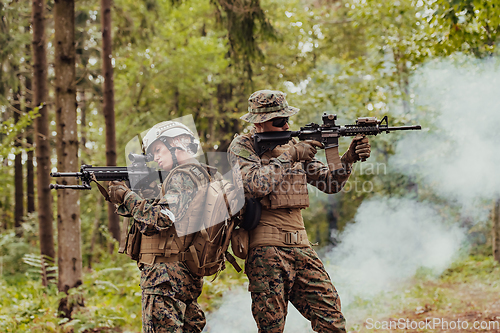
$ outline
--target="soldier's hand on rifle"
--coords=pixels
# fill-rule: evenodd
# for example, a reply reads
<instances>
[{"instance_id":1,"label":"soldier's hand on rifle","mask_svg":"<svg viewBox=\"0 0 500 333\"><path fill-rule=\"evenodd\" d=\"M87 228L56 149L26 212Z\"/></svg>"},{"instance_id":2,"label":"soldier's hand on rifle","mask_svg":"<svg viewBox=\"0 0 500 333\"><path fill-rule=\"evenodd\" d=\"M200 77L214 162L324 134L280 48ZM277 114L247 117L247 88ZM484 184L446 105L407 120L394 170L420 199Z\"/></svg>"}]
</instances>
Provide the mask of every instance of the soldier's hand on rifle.
<instances>
[{"instance_id":1,"label":"soldier's hand on rifle","mask_svg":"<svg viewBox=\"0 0 500 333\"><path fill-rule=\"evenodd\" d=\"M110 181L108 187L108 192L110 199L111 202L115 204L122 204L127 193L131 191L126 185L125 182L121 181Z\"/></svg>"},{"instance_id":2,"label":"soldier's hand on rifle","mask_svg":"<svg viewBox=\"0 0 500 333\"><path fill-rule=\"evenodd\" d=\"M351 164L359 160L364 161L370 157L371 147L370 143L368 138L362 135L357 135L352 141L348 150L342 157L343 162Z\"/></svg>"},{"instance_id":3,"label":"soldier's hand on rifle","mask_svg":"<svg viewBox=\"0 0 500 333\"><path fill-rule=\"evenodd\" d=\"M316 147L324 147L320 142L313 140L304 140L306 141L301 141L294 145L290 146L289 151L291 155L293 161L297 162L298 161L308 161L312 160L317 152Z\"/></svg>"}]
</instances>

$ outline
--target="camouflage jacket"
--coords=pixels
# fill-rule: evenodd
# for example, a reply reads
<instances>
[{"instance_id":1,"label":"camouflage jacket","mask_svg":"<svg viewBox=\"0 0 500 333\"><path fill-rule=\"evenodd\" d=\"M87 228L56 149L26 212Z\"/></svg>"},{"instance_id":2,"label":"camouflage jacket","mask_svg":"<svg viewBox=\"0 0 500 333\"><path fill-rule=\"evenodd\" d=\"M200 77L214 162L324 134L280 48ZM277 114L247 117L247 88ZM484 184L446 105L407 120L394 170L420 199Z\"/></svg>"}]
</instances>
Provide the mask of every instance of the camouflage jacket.
<instances>
[{"instance_id":1,"label":"camouflage jacket","mask_svg":"<svg viewBox=\"0 0 500 333\"><path fill-rule=\"evenodd\" d=\"M173 225L173 222L169 215L174 217L174 220L181 220L186 213L190 204L196 193L197 189L192 179L184 173L175 173L175 168L169 184L164 184L165 194L158 199L143 199L136 193L131 191L126 196L123 203L118 208L117 213L121 215L132 216L138 225L140 231L145 234L148 235L167 229Z\"/></svg>"},{"instance_id":2,"label":"camouflage jacket","mask_svg":"<svg viewBox=\"0 0 500 333\"><path fill-rule=\"evenodd\" d=\"M293 165L291 155L287 150L276 158L271 158L268 165L263 165L261 159L255 151L253 143L252 133L237 136L231 143L228 150L229 154L229 158L232 165L239 164L243 185L246 193L256 198L263 197L267 195L282 182L287 172ZM351 165L347 165L347 171L335 174L332 174L324 163L315 158L309 162L305 162L303 166L307 176L307 182L322 191L329 194L339 192L343 187L350 175L351 169Z\"/></svg>"}]
</instances>

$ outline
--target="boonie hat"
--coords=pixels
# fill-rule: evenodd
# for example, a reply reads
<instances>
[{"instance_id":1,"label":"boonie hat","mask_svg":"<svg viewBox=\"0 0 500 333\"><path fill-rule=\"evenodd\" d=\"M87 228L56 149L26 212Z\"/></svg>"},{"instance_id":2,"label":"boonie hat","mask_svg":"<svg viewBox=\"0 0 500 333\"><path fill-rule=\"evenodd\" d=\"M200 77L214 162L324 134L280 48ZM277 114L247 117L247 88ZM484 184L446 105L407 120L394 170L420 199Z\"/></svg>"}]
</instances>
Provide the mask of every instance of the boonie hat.
<instances>
[{"instance_id":1,"label":"boonie hat","mask_svg":"<svg viewBox=\"0 0 500 333\"><path fill-rule=\"evenodd\" d=\"M268 90L260 90L253 93L248 100L248 113L239 118L251 123L262 123L277 117L288 117L296 114L300 110L297 108L289 106L286 100L286 94L280 91Z\"/></svg>"}]
</instances>

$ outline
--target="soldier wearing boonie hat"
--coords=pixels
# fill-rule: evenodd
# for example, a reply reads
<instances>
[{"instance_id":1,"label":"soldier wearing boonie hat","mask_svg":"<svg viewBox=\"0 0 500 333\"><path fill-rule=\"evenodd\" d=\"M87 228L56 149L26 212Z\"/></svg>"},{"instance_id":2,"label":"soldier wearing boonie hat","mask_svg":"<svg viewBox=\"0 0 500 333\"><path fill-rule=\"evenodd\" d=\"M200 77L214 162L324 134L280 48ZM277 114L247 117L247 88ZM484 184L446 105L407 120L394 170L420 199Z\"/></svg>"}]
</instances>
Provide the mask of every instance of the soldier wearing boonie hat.
<instances>
[{"instance_id":1,"label":"soldier wearing boonie hat","mask_svg":"<svg viewBox=\"0 0 500 333\"><path fill-rule=\"evenodd\" d=\"M335 193L341 190L350 175L350 171L343 173L332 173L325 164L314 158L319 142L291 140L288 144L280 146L259 156L255 151L253 136L254 132L277 131L286 131L288 127L288 117L295 115L300 109L288 105L285 92L271 90L261 90L252 94L248 100L248 113L240 118L254 124L255 128L249 133L235 137L228 150L230 161L234 166L238 163L246 196L260 202L262 206L260 218L248 219L251 223L242 226L249 232L249 243L245 266L245 271L249 279L249 289L252 299L252 312L260 332L283 333L289 300L301 314L310 321L314 332L345 332L345 319L341 312L340 299L320 259L310 245L300 210L309 206L307 183L326 193ZM345 170L350 170L358 142L353 141L348 151L341 159ZM367 140L362 147L366 149Z\"/></svg>"},{"instance_id":2,"label":"soldier wearing boonie hat","mask_svg":"<svg viewBox=\"0 0 500 333\"><path fill-rule=\"evenodd\" d=\"M286 100L286 94L280 91L266 90L261 90L252 94L248 100L248 113L240 118L251 123L262 123L277 117L289 117L298 113L299 109L294 107L289 106Z\"/></svg>"}]
</instances>

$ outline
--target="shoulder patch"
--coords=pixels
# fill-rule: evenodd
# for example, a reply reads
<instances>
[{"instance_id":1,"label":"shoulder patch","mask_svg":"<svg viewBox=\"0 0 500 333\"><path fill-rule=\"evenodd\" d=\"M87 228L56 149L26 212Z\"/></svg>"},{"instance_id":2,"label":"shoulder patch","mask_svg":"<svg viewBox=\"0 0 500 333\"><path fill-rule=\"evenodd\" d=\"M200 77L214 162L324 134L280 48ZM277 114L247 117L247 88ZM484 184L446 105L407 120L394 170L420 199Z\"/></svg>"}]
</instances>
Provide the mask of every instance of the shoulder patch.
<instances>
[{"instance_id":1,"label":"shoulder patch","mask_svg":"<svg viewBox=\"0 0 500 333\"><path fill-rule=\"evenodd\" d=\"M251 153L251 152L246 149L241 149L238 155L244 158L246 158L250 157Z\"/></svg>"},{"instance_id":2,"label":"shoulder patch","mask_svg":"<svg viewBox=\"0 0 500 333\"><path fill-rule=\"evenodd\" d=\"M203 173L196 167L194 166L192 167L188 170L200 179L200 180L204 178L204 177Z\"/></svg>"}]
</instances>

